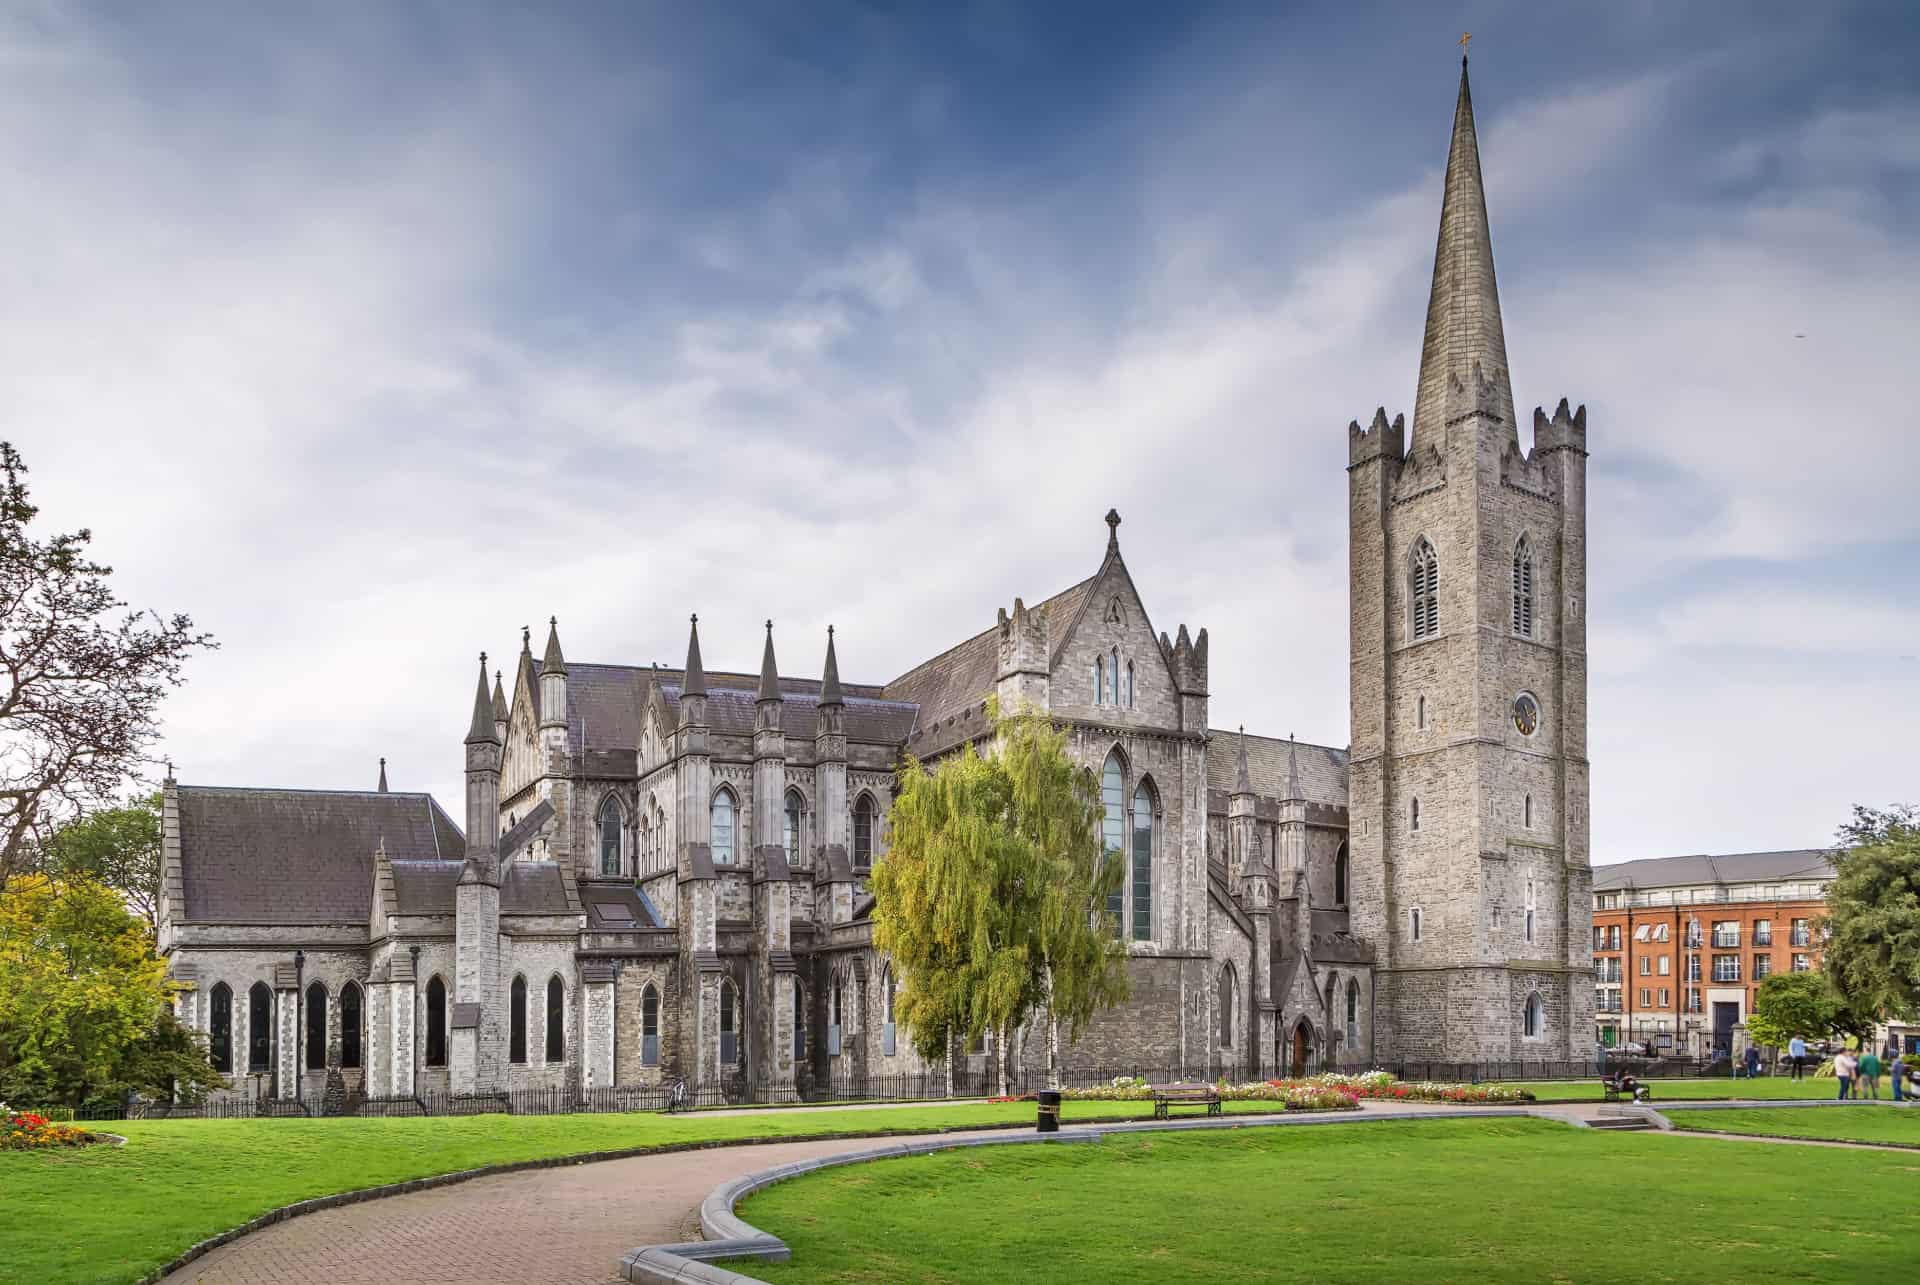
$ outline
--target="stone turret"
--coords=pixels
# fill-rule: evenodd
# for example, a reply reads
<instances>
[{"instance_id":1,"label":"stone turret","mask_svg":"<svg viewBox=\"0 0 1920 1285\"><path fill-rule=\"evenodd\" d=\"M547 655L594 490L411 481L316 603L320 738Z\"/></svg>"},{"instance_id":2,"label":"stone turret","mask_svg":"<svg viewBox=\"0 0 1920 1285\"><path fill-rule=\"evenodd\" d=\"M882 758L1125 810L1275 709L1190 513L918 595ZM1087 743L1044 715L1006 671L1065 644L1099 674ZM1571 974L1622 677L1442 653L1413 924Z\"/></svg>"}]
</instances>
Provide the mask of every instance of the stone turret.
<instances>
[{"instance_id":1,"label":"stone turret","mask_svg":"<svg viewBox=\"0 0 1920 1285\"><path fill-rule=\"evenodd\" d=\"M1163 632L1159 640L1160 648L1167 661L1179 697L1182 729L1204 735L1208 725L1208 631L1203 627L1193 639L1189 637L1187 626L1182 622L1171 641Z\"/></svg>"},{"instance_id":2,"label":"stone turret","mask_svg":"<svg viewBox=\"0 0 1920 1285\"><path fill-rule=\"evenodd\" d=\"M1023 709L1046 710L1050 697L1050 673L1051 663L1047 622L1026 607L1021 598L1015 598L1011 615L1003 607L998 614L998 658L996 694L1003 715L1012 715Z\"/></svg>"},{"instance_id":3,"label":"stone turret","mask_svg":"<svg viewBox=\"0 0 1920 1285\"><path fill-rule=\"evenodd\" d=\"M1228 811L1229 873L1237 881L1263 864L1259 859L1259 843L1255 795L1251 784L1245 732L1243 725L1239 730L1236 763L1236 778L1234 791L1230 797Z\"/></svg>"},{"instance_id":4,"label":"stone turret","mask_svg":"<svg viewBox=\"0 0 1920 1285\"><path fill-rule=\"evenodd\" d=\"M753 906L757 992L768 999L750 1013L757 1033L750 1045L756 1079L779 1087L793 1084L795 1073L793 1054L795 960L791 948L792 893L785 830L786 786L786 739L783 728L785 702L780 688L772 634L772 621L768 619L756 703L754 743L754 791Z\"/></svg>"},{"instance_id":5,"label":"stone turret","mask_svg":"<svg viewBox=\"0 0 1920 1285\"><path fill-rule=\"evenodd\" d=\"M542 743L551 763L557 755L564 756L567 748L567 669L557 633L557 617L551 617L549 636L540 665L540 726Z\"/></svg>"},{"instance_id":6,"label":"stone turret","mask_svg":"<svg viewBox=\"0 0 1920 1285\"><path fill-rule=\"evenodd\" d=\"M466 747L466 854L455 892L455 980L449 1055L450 1085L455 1093L491 1092L504 1083L504 1014L500 996L499 949L498 793L502 748L495 729L494 707L487 681L486 656L482 652Z\"/></svg>"},{"instance_id":7,"label":"stone turret","mask_svg":"<svg viewBox=\"0 0 1920 1285\"><path fill-rule=\"evenodd\" d=\"M711 806L714 786L707 714L707 685L702 664L696 616L691 617L687 658L683 673L679 728L675 735L678 791L676 827L682 963L693 980L693 1011L681 1027L681 1063L692 1068L695 1085L717 1085L722 1074L718 1059L721 985L725 971L717 950L717 876L712 854Z\"/></svg>"},{"instance_id":8,"label":"stone turret","mask_svg":"<svg viewBox=\"0 0 1920 1285\"><path fill-rule=\"evenodd\" d=\"M813 917L822 924L832 922L837 901L831 880L850 880L847 744L844 722L844 703L840 688L834 631L829 625L827 652L823 672L823 696L816 728L814 755L814 832L812 864L821 892ZM830 680L833 700L826 700Z\"/></svg>"}]
</instances>

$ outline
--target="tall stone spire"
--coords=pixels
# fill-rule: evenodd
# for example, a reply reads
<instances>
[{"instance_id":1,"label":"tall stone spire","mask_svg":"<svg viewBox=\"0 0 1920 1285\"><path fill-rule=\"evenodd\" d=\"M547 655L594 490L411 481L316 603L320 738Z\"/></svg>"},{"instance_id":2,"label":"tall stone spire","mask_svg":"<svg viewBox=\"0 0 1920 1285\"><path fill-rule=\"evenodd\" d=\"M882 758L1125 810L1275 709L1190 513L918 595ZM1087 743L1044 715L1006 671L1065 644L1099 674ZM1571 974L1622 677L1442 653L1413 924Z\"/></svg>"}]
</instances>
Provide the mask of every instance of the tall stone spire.
<instances>
[{"instance_id":1,"label":"tall stone spire","mask_svg":"<svg viewBox=\"0 0 1920 1285\"><path fill-rule=\"evenodd\" d=\"M379 760L379 772L377 788L378 793L388 793L389 789L386 768L386 759L383 755Z\"/></svg>"},{"instance_id":2,"label":"tall stone spire","mask_svg":"<svg viewBox=\"0 0 1920 1285\"><path fill-rule=\"evenodd\" d=\"M757 697L758 701L782 700L778 682L777 667L771 633L773 623L770 618L766 623L766 634Z\"/></svg>"},{"instance_id":3,"label":"tall stone spire","mask_svg":"<svg viewBox=\"0 0 1920 1285\"><path fill-rule=\"evenodd\" d=\"M845 704L838 669L834 638L834 627L828 625L828 641L820 695L818 704L822 706Z\"/></svg>"},{"instance_id":4,"label":"tall stone spire","mask_svg":"<svg viewBox=\"0 0 1920 1285\"><path fill-rule=\"evenodd\" d=\"M707 696L707 688L701 656L697 627L697 614L690 616L690 634L682 688L684 695Z\"/></svg>"},{"instance_id":5,"label":"tall stone spire","mask_svg":"<svg viewBox=\"0 0 1920 1285\"><path fill-rule=\"evenodd\" d=\"M1288 771L1287 782L1287 800L1300 799L1300 796L1297 756L1297 743L1291 733L1289 739Z\"/></svg>"},{"instance_id":6,"label":"tall stone spire","mask_svg":"<svg viewBox=\"0 0 1920 1285\"><path fill-rule=\"evenodd\" d=\"M1449 153L1414 416L1413 441L1438 446L1446 415L1448 380L1469 380L1475 362L1494 389L1493 405L1511 432L1514 421L1512 394L1466 63L1464 56Z\"/></svg>"},{"instance_id":7,"label":"tall stone spire","mask_svg":"<svg viewBox=\"0 0 1920 1285\"><path fill-rule=\"evenodd\" d=\"M467 744L484 743L497 744L492 698L488 688L486 669L486 656L484 652L480 654L480 667L472 718L466 740Z\"/></svg>"},{"instance_id":8,"label":"tall stone spire","mask_svg":"<svg viewBox=\"0 0 1920 1285\"><path fill-rule=\"evenodd\" d=\"M1243 724L1239 730L1235 795L1247 795L1252 793L1245 732Z\"/></svg>"}]
</instances>

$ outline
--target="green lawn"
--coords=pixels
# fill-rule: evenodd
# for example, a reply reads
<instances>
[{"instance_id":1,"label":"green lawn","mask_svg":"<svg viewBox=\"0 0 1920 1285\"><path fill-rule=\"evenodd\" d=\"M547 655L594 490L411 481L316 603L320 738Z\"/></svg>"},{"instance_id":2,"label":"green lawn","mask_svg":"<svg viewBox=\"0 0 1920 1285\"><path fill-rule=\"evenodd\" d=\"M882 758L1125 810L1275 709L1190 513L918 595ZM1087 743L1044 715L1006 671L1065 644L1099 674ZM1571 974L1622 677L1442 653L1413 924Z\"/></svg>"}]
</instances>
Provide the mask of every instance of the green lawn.
<instances>
[{"instance_id":1,"label":"green lawn","mask_svg":"<svg viewBox=\"0 0 1920 1285\"><path fill-rule=\"evenodd\" d=\"M1032 1103L946 1104L890 1109L821 1109L761 1115L734 1111L685 1115L619 1114L531 1117L485 1116L424 1119L136 1121L94 1125L129 1137L125 1148L93 1147L76 1152L0 1152L0 1281L122 1282L136 1280L199 1241L289 1202L484 1165L608 1150L711 1140L758 1139L888 1131L925 1132L967 1126L1032 1124L1036 1110ZM1066 1103L1067 1122L1145 1117L1151 1109L1141 1103ZM1271 1109L1271 1104L1229 1103L1234 1110Z\"/></svg>"},{"instance_id":2,"label":"green lawn","mask_svg":"<svg viewBox=\"0 0 1920 1285\"><path fill-rule=\"evenodd\" d=\"M1098 1144L974 1149L832 1169L774 1186L744 1203L743 1217L790 1242L793 1262L745 1266L771 1282L985 1282L1033 1280L1040 1265L1052 1280L1118 1282L1269 1280L1364 1282L1441 1281L1849 1281L1910 1276L1920 1217L1911 1193L1920 1166L1906 1155L1735 1144L1712 1148L1659 1134L1602 1134L1517 1118L1110 1138ZM1651 1218L1674 1233L1660 1236L1657 1252L1622 1251L1619 1238L1634 1218Z\"/></svg>"},{"instance_id":3,"label":"green lawn","mask_svg":"<svg viewBox=\"0 0 1920 1285\"><path fill-rule=\"evenodd\" d=\"M1868 1107L1825 1109L1736 1109L1663 1112L1678 1128L1703 1131L1920 1146L1920 1108Z\"/></svg>"},{"instance_id":4,"label":"green lawn","mask_svg":"<svg viewBox=\"0 0 1920 1285\"><path fill-rule=\"evenodd\" d=\"M1833 1079L1817 1080L1810 1077L1797 1082L1784 1075L1754 1079L1650 1079L1644 1082L1651 1088L1653 1101L1750 1099L1763 1100L1788 1100L1834 1098L1838 1092ZM1538 1082L1516 1082L1511 1086L1531 1091L1541 1102L1598 1101L1602 1097L1597 1078L1589 1080Z\"/></svg>"}]
</instances>

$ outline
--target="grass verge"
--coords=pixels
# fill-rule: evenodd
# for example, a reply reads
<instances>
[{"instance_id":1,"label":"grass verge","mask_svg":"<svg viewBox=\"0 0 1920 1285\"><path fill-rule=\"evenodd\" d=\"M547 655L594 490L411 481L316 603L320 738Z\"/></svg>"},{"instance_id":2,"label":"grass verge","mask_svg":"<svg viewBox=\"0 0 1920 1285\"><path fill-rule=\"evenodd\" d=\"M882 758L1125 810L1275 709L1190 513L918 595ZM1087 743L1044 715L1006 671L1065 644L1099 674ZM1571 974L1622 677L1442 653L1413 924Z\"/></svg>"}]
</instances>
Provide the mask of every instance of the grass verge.
<instances>
[{"instance_id":1,"label":"grass verge","mask_svg":"<svg viewBox=\"0 0 1920 1285\"><path fill-rule=\"evenodd\" d=\"M1813 1100L1835 1097L1838 1088L1833 1080L1804 1079L1796 1082L1789 1077L1765 1077L1758 1079L1647 1079L1655 1106L1664 1101L1709 1101L1743 1099L1768 1100ZM1602 1096L1597 1078L1588 1080L1535 1082L1515 1082L1510 1086L1530 1091L1540 1102L1569 1102L1600 1101Z\"/></svg>"},{"instance_id":2,"label":"grass verge","mask_svg":"<svg viewBox=\"0 0 1920 1285\"><path fill-rule=\"evenodd\" d=\"M1849 1281L1909 1271L1920 1218L1909 1191L1920 1165L1901 1155L1758 1146L1709 1148L1658 1134L1603 1134L1520 1119L1357 1124L1335 1129L1281 1129L1113 1138L1091 1146L978 1149L832 1169L777 1185L743 1203L742 1216L792 1245L790 1264L751 1264L751 1274L779 1283L1029 1281L1040 1263L1053 1280L1114 1282L1260 1280L1391 1282L1422 1280L1617 1282L1623 1269L1616 1245L1626 1204L1678 1217L1685 1233L1662 1238L1658 1254L1634 1256L1631 1278L1658 1281L1746 1280Z\"/></svg>"},{"instance_id":3,"label":"grass verge","mask_svg":"<svg viewBox=\"0 0 1920 1285\"><path fill-rule=\"evenodd\" d=\"M1774 1109L1676 1110L1662 1112L1679 1129L1733 1134L1872 1143L1920 1148L1920 1108L1865 1107L1828 1109Z\"/></svg>"},{"instance_id":4,"label":"grass verge","mask_svg":"<svg viewBox=\"0 0 1920 1285\"><path fill-rule=\"evenodd\" d=\"M125 1148L98 1146L71 1152L0 1152L0 1280L122 1283L140 1279L203 1240L279 1207L307 1199L479 1167L634 1148L891 1132L922 1133L969 1127L1032 1125L1036 1113L1032 1103L974 1104L757 1113L737 1111L677 1115L619 1114L538 1117L482 1116L423 1119L127 1121L98 1126L129 1138ZM1065 1122L1146 1118L1151 1105L1127 1102L1066 1103ZM1238 1114L1274 1104L1228 1103Z\"/></svg>"}]
</instances>

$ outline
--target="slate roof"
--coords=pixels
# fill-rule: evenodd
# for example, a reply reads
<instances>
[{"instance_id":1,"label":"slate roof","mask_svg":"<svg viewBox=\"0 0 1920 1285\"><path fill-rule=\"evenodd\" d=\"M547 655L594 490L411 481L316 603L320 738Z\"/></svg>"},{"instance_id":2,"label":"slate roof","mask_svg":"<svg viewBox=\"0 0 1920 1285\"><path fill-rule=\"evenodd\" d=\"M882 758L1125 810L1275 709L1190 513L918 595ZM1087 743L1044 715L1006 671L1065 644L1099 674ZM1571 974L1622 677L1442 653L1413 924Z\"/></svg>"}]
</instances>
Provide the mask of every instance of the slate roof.
<instances>
[{"instance_id":1,"label":"slate roof","mask_svg":"<svg viewBox=\"0 0 1920 1285\"><path fill-rule=\"evenodd\" d=\"M1301 796L1308 801L1343 808L1348 807L1348 750L1297 741L1297 756ZM1281 799L1287 796L1288 740L1249 734L1245 737L1251 786L1256 796ZM1212 729L1207 746L1207 772L1209 789L1230 795L1236 784L1240 732Z\"/></svg>"},{"instance_id":2,"label":"slate roof","mask_svg":"<svg viewBox=\"0 0 1920 1285\"><path fill-rule=\"evenodd\" d=\"M648 684L658 677L671 709L677 710L685 673L675 669L570 662L567 666L568 735L574 751L603 752L633 751L638 745ZM913 709L882 698L882 689L876 685L841 683L846 703L846 729L851 740L903 743L913 724ZM752 732L759 676L708 670L706 676L708 691L708 726L717 732ZM820 680L782 676L778 684L786 706L782 722L787 735L806 740L814 736L815 713L821 686Z\"/></svg>"},{"instance_id":3,"label":"slate roof","mask_svg":"<svg viewBox=\"0 0 1920 1285\"><path fill-rule=\"evenodd\" d=\"M1830 880L1834 874L1825 849L1802 849L1713 856L1704 854L1636 860L1593 868L1593 887L1595 891L1770 882Z\"/></svg>"},{"instance_id":4,"label":"slate roof","mask_svg":"<svg viewBox=\"0 0 1920 1285\"><path fill-rule=\"evenodd\" d=\"M398 864L449 859L457 874L465 837L443 810L427 794L177 786L183 889L182 922L303 924L365 922L370 915L376 850L383 844L390 859Z\"/></svg>"},{"instance_id":5,"label":"slate roof","mask_svg":"<svg viewBox=\"0 0 1920 1285\"><path fill-rule=\"evenodd\" d=\"M886 697L919 705L922 722L932 722L985 699L994 689L998 675L998 628L997 624L943 652L885 685ZM1029 608L1032 613L1044 614L1050 644L1058 649L1099 577L1098 573Z\"/></svg>"},{"instance_id":6,"label":"slate roof","mask_svg":"<svg viewBox=\"0 0 1920 1285\"><path fill-rule=\"evenodd\" d=\"M616 931L663 927L650 901L631 884L587 882L580 886L581 901L590 913L590 927L597 930Z\"/></svg>"},{"instance_id":7,"label":"slate roof","mask_svg":"<svg viewBox=\"0 0 1920 1285\"><path fill-rule=\"evenodd\" d=\"M402 915L452 914L455 903L455 891L464 862L457 860L396 861L392 861L395 911Z\"/></svg>"},{"instance_id":8,"label":"slate roof","mask_svg":"<svg viewBox=\"0 0 1920 1285\"><path fill-rule=\"evenodd\" d=\"M565 915L578 912L569 902L561 869L557 863L521 860L509 864L503 872L500 893L500 909L503 914L545 915Z\"/></svg>"}]
</instances>

